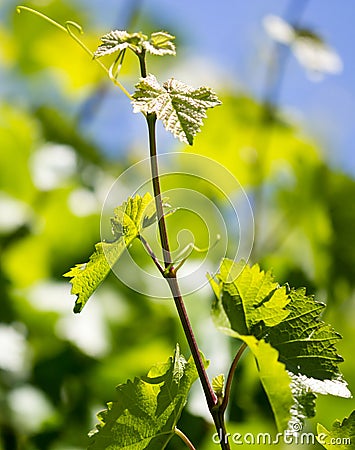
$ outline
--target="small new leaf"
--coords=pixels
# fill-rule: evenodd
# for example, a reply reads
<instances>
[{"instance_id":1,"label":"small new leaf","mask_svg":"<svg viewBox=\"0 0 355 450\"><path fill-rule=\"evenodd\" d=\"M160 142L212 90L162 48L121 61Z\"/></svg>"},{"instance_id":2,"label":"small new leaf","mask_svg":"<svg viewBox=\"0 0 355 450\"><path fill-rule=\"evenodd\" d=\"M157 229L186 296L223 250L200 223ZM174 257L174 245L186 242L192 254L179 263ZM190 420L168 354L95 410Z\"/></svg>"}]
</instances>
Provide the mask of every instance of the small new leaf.
<instances>
[{"instance_id":1,"label":"small new leaf","mask_svg":"<svg viewBox=\"0 0 355 450\"><path fill-rule=\"evenodd\" d=\"M124 30L114 30L103 36L100 39L102 43L94 53L94 57L97 58L115 53L120 52L128 48L132 50L135 54L140 55L144 51L148 52L154 55L162 56L167 55L175 55L176 53L173 41L175 37L166 32L162 31L152 33L149 39L146 35L141 32L129 33Z\"/></svg>"},{"instance_id":2,"label":"small new leaf","mask_svg":"<svg viewBox=\"0 0 355 450\"><path fill-rule=\"evenodd\" d=\"M156 220L156 212L154 202L150 193L146 193L143 197L137 196L129 199L120 206L115 209L113 218L111 219L112 231L114 239L112 242L101 242L95 245L95 251L91 256L88 263L78 264L62 276L71 278L72 289L71 293L77 296L74 308L75 313L80 313L90 297L101 283L107 276L113 266L121 256L125 248L129 246L134 239L137 238L143 229L151 225Z\"/></svg>"},{"instance_id":3,"label":"small new leaf","mask_svg":"<svg viewBox=\"0 0 355 450\"><path fill-rule=\"evenodd\" d=\"M212 379L212 386L213 390L217 397L223 397L224 393L225 378L224 374L220 374Z\"/></svg>"},{"instance_id":4,"label":"small new leaf","mask_svg":"<svg viewBox=\"0 0 355 450\"><path fill-rule=\"evenodd\" d=\"M335 421L330 431L320 424L317 425L317 440L325 449L330 450L336 449L339 450L349 450L354 449L355 439L355 411L353 411L348 418L345 418L341 423L339 420Z\"/></svg>"},{"instance_id":5,"label":"small new leaf","mask_svg":"<svg viewBox=\"0 0 355 450\"><path fill-rule=\"evenodd\" d=\"M142 49L142 42L145 42L147 40L147 36L140 32L136 33L129 33L123 30L114 30L103 36L100 39L102 43L94 53L94 57L97 58L115 53L129 48L136 53L141 53Z\"/></svg>"},{"instance_id":6,"label":"small new leaf","mask_svg":"<svg viewBox=\"0 0 355 450\"><path fill-rule=\"evenodd\" d=\"M136 86L136 90L134 94L132 103L134 108L134 112L142 112L146 114L155 113L158 119L162 120L164 127L182 142L192 145L194 137L200 130L208 108L212 108L221 104L215 93L209 87L201 87L196 89L172 78L161 86L154 75L149 74L146 78L142 78Z\"/></svg>"},{"instance_id":7,"label":"small new leaf","mask_svg":"<svg viewBox=\"0 0 355 450\"><path fill-rule=\"evenodd\" d=\"M176 51L174 43L172 42L176 37L166 32L161 31L159 32L155 32L151 34L150 39L143 42L143 46L147 52L151 53L151 54L160 56L167 55L176 55Z\"/></svg>"},{"instance_id":8,"label":"small new leaf","mask_svg":"<svg viewBox=\"0 0 355 450\"><path fill-rule=\"evenodd\" d=\"M120 449L142 450L147 448L154 449L164 449L174 434L176 425L186 401L188 393L193 383L199 377L192 358L188 362L180 353L178 345L174 355L167 363L154 366L145 377L137 378L117 387L118 400L108 404L108 409L98 415L100 423L90 434L91 443L88 448L92 450L102 450L107 448Z\"/></svg>"},{"instance_id":9,"label":"small new leaf","mask_svg":"<svg viewBox=\"0 0 355 450\"><path fill-rule=\"evenodd\" d=\"M156 213L155 204L150 193L147 193L142 197L138 195L133 198L130 198L121 205L115 208L114 212L114 216L111 220L112 230L115 240L124 237L127 246L128 245L127 241L131 242L133 236L136 237L140 234L143 229L151 225L156 219Z\"/></svg>"}]
</instances>

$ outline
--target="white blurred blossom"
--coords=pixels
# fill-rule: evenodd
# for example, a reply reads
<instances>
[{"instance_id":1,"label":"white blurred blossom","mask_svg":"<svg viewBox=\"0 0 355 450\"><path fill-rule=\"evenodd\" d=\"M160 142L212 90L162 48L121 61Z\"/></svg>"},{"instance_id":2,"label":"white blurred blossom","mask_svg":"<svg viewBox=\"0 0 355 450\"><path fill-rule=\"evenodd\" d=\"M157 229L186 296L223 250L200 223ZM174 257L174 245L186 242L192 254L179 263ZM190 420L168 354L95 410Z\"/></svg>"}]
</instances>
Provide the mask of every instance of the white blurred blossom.
<instances>
[{"instance_id":1,"label":"white blurred blossom","mask_svg":"<svg viewBox=\"0 0 355 450\"><path fill-rule=\"evenodd\" d=\"M5 233L10 232L23 225L30 220L31 216L31 211L30 206L10 196L4 192L0 192L0 231Z\"/></svg>"},{"instance_id":2,"label":"white blurred blossom","mask_svg":"<svg viewBox=\"0 0 355 450\"><path fill-rule=\"evenodd\" d=\"M28 432L35 432L40 430L45 424L50 416L54 414L54 408L46 397L43 392L31 385L24 385L9 392L8 398L9 406L15 422L19 427L23 428Z\"/></svg>"},{"instance_id":3,"label":"white blurred blossom","mask_svg":"<svg viewBox=\"0 0 355 450\"><path fill-rule=\"evenodd\" d=\"M0 327L0 368L21 376L26 376L29 366L29 356L30 356L24 333L19 324L7 325L3 323Z\"/></svg>"},{"instance_id":4,"label":"white blurred blossom","mask_svg":"<svg viewBox=\"0 0 355 450\"><path fill-rule=\"evenodd\" d=\"M343 68L343 63L338 53L315 34L306 30L298 29L293 27L283 19L275 15L266 15L263 20L263 24L264 28L270 37L277 42L285 45L289 45L291 50L298 61L306 69L308 77L313 81L318 81L322 80L325 74L336 74L341 72Z\"/></svg>"},{"instance_id":5,"label":"white blurred blossom","mask_svg":"<svg viewBox=\"0 0 355 450\"><path fill-rule=\"evenodd\" d=\"M52 190L62 185L76 172L77 164L76 154L73 148L71 146L47 143L33 154L30 163L30 167L33 181L37 188L44 191Z\"/></svg>"}]
</instances>

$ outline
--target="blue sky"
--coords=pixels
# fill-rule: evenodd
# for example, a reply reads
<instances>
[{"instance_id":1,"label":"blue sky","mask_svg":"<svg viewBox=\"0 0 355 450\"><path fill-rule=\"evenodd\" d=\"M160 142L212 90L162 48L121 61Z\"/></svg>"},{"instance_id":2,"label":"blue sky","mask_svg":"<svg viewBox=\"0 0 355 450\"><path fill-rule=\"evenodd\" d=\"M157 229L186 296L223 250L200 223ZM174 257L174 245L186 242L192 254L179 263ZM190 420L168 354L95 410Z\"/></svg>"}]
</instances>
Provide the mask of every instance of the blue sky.
<instances>
[{"instance_id":1,"label":"blue sky","mask_svg":"<svg viewBox=\"0 0 355 450\"><path fill-rule=\"evenodd\" d=\"M341 57L343 64L342 72L335 75L328 75L320 82L311 81L295 57L290 56L285 72L282 88L279 99L281 106L293 112L301 121L306 130L322 144L329 161L345 170L355 174L355 157L352 144L355 139L354 121L355 113L355 66L353 46L355 39L355 6L351 0L336 1L332 0L293 0L293 4L304 7L300 24L317 32ZM260 59L260 52L267 51L270 41L262 26L262 18L269 13L283 16L290 3L284 0L267 1L263 0L254 0L247 2L239 2L230 0L208 1L181 0L177 2L162 0L151 0L143 2L146 13L159 18L160 23L175 26L179 24L180 29L185 31L193 51L210 59L237 79L243 88L259 97L263 90L265 73L265 66Z\"/></svg>"},{"instance_id":2,"label":"blue sky","mask_svg":"<svg viewBox=\"0 0 355 450\"><path fill-rule=\"evenodd\" d=\"M333 75L326 75L322 81L316 82L310 80L305 70L292 55L288 60L279 97L279 105L297 119L305 131L320 143L329 162L345 171L355 174L355 156L353 151L355 106L355 67L353 47L355 40L355 9L353 0L288 0L253 0L246 2L230 0L221 0L217 2L210 0L141 0L143 10L140 17L152 17L162 28L177 34L177 44L182 41L190 46L178 54L179 62L187 55L197 55L213 64L216 70L226 74L239 88L260 98L263 94L265 83L265 64L262 59L267 54L272 44L263 27L262 20L268 14L274 14L283 17L290 8L302 9L300 25L314 30L337 52L343 63L343 72ZM132 6L134 0L111 0L106 2L106 8L97 8L99 2L95 0L76 0L95 12L95 19L108 29L124 26L127 15L127 5Z\"/></svg>"}]
</instances>

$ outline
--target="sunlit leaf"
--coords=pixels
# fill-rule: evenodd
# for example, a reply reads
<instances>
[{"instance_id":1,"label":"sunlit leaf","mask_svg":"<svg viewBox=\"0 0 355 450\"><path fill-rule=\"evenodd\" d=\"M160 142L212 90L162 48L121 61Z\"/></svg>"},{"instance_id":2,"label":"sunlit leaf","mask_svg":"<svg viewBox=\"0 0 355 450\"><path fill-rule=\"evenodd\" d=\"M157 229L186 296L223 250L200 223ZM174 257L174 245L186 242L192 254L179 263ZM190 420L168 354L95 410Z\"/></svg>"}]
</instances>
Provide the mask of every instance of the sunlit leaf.
<instances>
[{"instance_id":1,"label":"sunlit leaf","mask_svg":"<svg viewBox=\"0 0 355 450\"><path fill-rule=\"evenodd\" d=\"M142 229L152 224L155 219L155 209L152 197L148 192L143 197L137 196L129 199L120 206L115 209L114 216L111 221L114 240L111 242L101 242L96 244L94 252L87 263L78 264L63 276L71 278L72 289L71 293L77 295L74 310L76 313L81 312L90 297L97 288L109 273L111 267L115 264L122 254L124 250L140 233Z\"/></svg>"},{"instance_id":2,"label":"sunlit leaf","mask_svg":"<svg viewBox=\"0 0 355 450\"><path fill-rule=\"evenodd\" d=\"M100 423L90 434L91 441L90 450L117 449L142 450L147 448L152 449L164 449L167 444L174 434L174 430L186 401L191 386L198 376L193 360L186 361L180 353L178 345L174 355L167 363L154 366L145 377L137 378L117 387L118 400L108 404L108 409L98 415Z\"/></svg>"},{"instance_id":3,"label":"sunlit leaf","mask_svg":"<svg viewBox=\"0 0 355 450\"><path fill-rule=\"evenodd\" d=\"M114 30L103 36L101 38L102 43L95 52L94 54L96 58L114 53L119 52L128 48L136 52L140 53L142 49L142 43L147 40L147 36L140 32L136 33L129 33L123 30Z\"/></svg>"},{"instance_id":4,"label":"sunlit leaf","mask_svg":"<svg viewBox=\"0 0 355 450\"><path fill-rule=\"evenodd\" d=\"M223 324L220 317L227 317L230 324L230 328L241 334L252 334L257 331L253 327L262 322L267 326L275 326L289 315L289 311L285 308L289 302L285 287L281 287L275 282L271 272L262 272L257 264L252 267L247 266L243 261L238 264L228 259L224 259L220 267L220 271L217 276L218 282L218 290L219 294L213 306L213 315L218 323L218 325L228 329L228 323Z\"/></svg>"},{"instance_id":5,"label":"sunlit leaf","mask_svg":"<svg viewBox=\"0 0 355 450\"><path fill-rule=\"evenodd\" d=\"M317 440L322 446L328 450L336 449L339 450L349 450L354 449L355 437L355 411L353 411L348 418L344 418L342 422L338 420L335 421L330 431L320 424L317 425Z\"/></svg>"},{"instance_id":6,"label":"sunlit leaf","mask_svg":"<svg viewBox=\"0 0 355 450\"><path fill-rule=\"evenodd\" d=\"M291 412L294 400L290 386L291 379L286 370L285 365L278 360L278 352L269 344L263 340L259 340L252 336L239 336L248 346L255 357L261 382L269 399L274 415L276 424L279 431L285 430L289 427L289 423L292 417Z\"/></svg>"},{"instance_id":7,"label":"sunlit leaf","mask_svg":"<svg viewBox=\"0 0 355 450\"><path fill-rule=\"evenodd\" d=\"M315 301L313 297L307 296L304 287L296 290L291 290L288 295L291 300L287 308L290 312L287 318L276 326L268 328L265 332L267 335L267 341L271 343L280 353L280 358L286 365L287 369L296 374L302 374L319 380L338 379L339 373L338 364L344 360L337 353L334 344L342 337L333 330L331 326L320 320L320 315L326 305Z\"/></svg>"},{"instance_id":8,"label":"sunlit leaf","mask_svg":"<svg viewBox=\"0 0 355 450\"><path fill-rule=\"evenodd\" d=\"M209 87L201 87L196 89L172 78L161 85L154 76L150 74L146 78L142 78L136 86L136 90L133 96L133 102L134 112L152 113L156 113L158 119L161 119L166 129L181 141L186 143L192 145L194 136L199 132L206 114L207 108L212 108L221 104L216 95Z\"/></svg>"},{"instance_id":9,"label":"sunlit leaf","mask_svg":"<svg viewBox=\"0 0 355 450\"><path fill-rule=\"evenodd\" d=\"M289 390L293 397L293 402L289 412L292 416L288 423L302 422L304 418L314 416L315 393L330 394L347 398L351 395L337 365L343 360L338 354L334 345L341 337L327 324L320 320L320 315L325 306L315 301L313 297L306 296L305 289L291 290L287 287L279 287L270 273L261 272L257 265L250 268L242 262L237 264L229 260L224 260L215 281L210 279L216 298L211 311L218 328L230 335L243 340L249 345L249 341L255 346L255 337L260 342L264 341L270 345L274 352L278 351L278 360L289 374ZM275 401L271 389L265 389L271 404ZM243 333L254 336L251 341L246 339ZM278 385L278 378L274 377L274 383Z\"/></svg>"},{"instance_id":10,"label":"sunlit leaf","mask_svg":"<svg viewBox=\"0 0 355 450\"><path fill-rule=\"evenodd\" d=\"M123 51L128 48L137 54L141 54L144 50L152 54L160 56L167 55L175 55L175 46L172 41L176 38L175 37L166 32L162 31L152 33L149 39L146 35L140 32L130 33L123 30L115 30L101 37L102 44L97 49L94 54L96 58L107 55Z\"/></svg>"}]
</instances>

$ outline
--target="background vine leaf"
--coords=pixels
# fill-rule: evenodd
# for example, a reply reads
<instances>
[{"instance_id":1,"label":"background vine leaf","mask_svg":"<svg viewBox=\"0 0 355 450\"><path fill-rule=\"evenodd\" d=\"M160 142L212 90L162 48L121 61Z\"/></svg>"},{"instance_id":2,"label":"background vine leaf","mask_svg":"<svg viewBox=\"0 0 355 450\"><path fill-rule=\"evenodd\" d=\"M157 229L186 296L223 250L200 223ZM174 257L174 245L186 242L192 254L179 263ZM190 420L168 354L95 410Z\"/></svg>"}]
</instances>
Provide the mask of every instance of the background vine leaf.
<instances>
[{"instance_id":1,"label":"background vine leaf","mask_svg":"<svg viewBox=\"0 0 355 450\"><path fill-rule=\"evenodd\" d=\"M348 418L345 418L341 423L339 420L335 421L330 431L328 431L323 425L319 424L317 426L317 440L322 446L328 450L336 449L339 450L350 450L354 448L355 440L355 411L353 411Z\"/></svg>"},{"instance_id":2,"label":"background vine leaf","mask_svg":"<svg viewBox=\"0 0 355 450\"><path fill-rule=\"evenodd\" d=\"M114 217L111 219L112 231L114 239L112 242L101 242L95 245L95 251L90 257L89 262L75 265L70 271L64 274L65 277L70 277L72 286L71 293L77 295L77 297L74 308L75 313L80 313L90 297L100 284L107 276L111 268L121 256L125 248L129 246L132 241L139 236L143 228L150 226L155 221L156 215L154 202L150 193L146 193L143 197L137 196L128 200L114 210Z\"/></svg>"},{"instance_id":3,"label":"background vine leaf","mask_svg":"<svg viewBox=\"0 0 355 450\"><path fill-rule=\"evenodd\" d=\"M174 434L174 430L186 401L188 393L193 383L198 377L197 371L191 357L187 362L181 354L177 345L174 355L165 363L154 366L145 377L137 378L117 387L118 400L108 404L108 409L98 414L100 423L90 434L91 442L89 450L102 450L108 448L124 448L128 450L158 449L164 449L167 444Z\"/></svg>"},{"instance_id":4,"label":"background vine leaf","mask_svg":"<svg viewBox=\"0 0 355 450\"><path fill-rule=\"evenodd\" d=\"M155 113L159 119L163 122L165 128L169 131L182 142L192 145L194 137L200 130L208 108L212 108L221 104L216 94L209 87L200 87L196 89L172 78L161 85L154 75L149 74L146 78L142 78L136 87L132 102L134 108L134 112Z\"/></svg>"}]
</instances>

